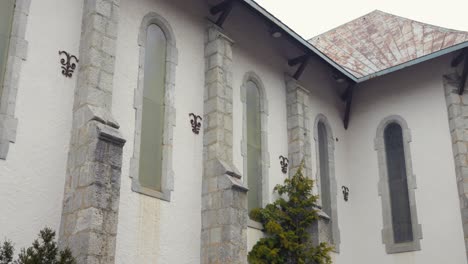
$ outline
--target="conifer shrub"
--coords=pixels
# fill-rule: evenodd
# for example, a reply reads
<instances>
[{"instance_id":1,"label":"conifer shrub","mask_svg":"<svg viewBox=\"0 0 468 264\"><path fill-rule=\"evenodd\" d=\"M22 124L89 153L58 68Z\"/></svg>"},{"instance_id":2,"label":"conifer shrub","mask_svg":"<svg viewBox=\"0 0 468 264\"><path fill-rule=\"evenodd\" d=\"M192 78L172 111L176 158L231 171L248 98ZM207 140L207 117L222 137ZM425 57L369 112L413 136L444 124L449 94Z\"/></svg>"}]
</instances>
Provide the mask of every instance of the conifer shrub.
<instances>
[{"instance_id":1,"label":"conifer shrub","mask_svg":"<svg viewBox=\"0 0 468 264\"><path fill-rule=\"evenodd\" d=\"M321 243L315 247L312 243L311 234L310 230L313 222L319 219L318 213L315 206L319 196L312 194L313 184L313 180L304 177L302 172L303 166L303 162L293 177L286 179L282 185L278 185L273 189L280 196L277 200L263 208L253 209L250 213L250 218L261 223L262 222L266 236L259 240L249 253L248 258L250 264L332 264L330 252L333 248L326 243Z\"/></svg>"},{"instance_id":2,"label":"conifer shrub","mask_svg":"<svg viewBox=\"0 0 468 264\"><path fill-rule=\"evenodd\" d=\"M60 251L55 240L56 232L49 228L41 230L36 240L32 244L32 246L26 249L22 248L19 254L17 260L13 260L14 250L12 242L7 240L0 246L0 264L76 264L76 261L71 252L68 248L64 250Z\"/></svg>"}]
</instances>

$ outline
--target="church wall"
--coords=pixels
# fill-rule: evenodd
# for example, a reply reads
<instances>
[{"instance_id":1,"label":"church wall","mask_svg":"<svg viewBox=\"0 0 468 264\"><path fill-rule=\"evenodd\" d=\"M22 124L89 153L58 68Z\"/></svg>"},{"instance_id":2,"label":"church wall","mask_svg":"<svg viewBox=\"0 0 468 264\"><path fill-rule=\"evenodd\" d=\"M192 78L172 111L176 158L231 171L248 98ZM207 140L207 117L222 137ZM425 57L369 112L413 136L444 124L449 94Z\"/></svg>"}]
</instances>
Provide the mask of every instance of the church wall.
<instances>
[{"instance_id":1,"label":"church wall","mask_svg":"<svg viewBox=\"0 0 468 264\"><path fill-rule=\"evenodd\" d=\"M314 135L314 121L319 114L326 116L334 136L334 165L337 189L338 225L340 236L339 253L332 253L335 263L421 264L426 263L466 263L461 220L442 78L450 63L450 55L359 84L354 97L349 130L344 129L342 119L344 105L341 101L329 67L313 59L298 82L311 93L307 102L311 149L312 177L317 181L317 156ZM127 141L123 153L116 255L116 263L200 263L203 159L203 126L198 136L191 131L189 113L203 115L204 109L206 15L208 8L203 1L121 0L112 107L112 115L120 125L120 132ZM21 69L15 116L19 119L16 140L10 147L6 160L0 160L0 239L7 236L18 248L29 245L40 229L46 226L59 230L72 118L72 109L76 77L66 79L61 73L58 51L63 50L78 55L81 27L82 1L70 0L32 0L26 31L26 39L29 43L28 56ZM150 12L155 12L168 21L175 35L178 57L175 73L175 100L176 118L173 136L173 156L174 188L169 202L132 191L131 162L134 150L135 130L134 98L139 78L140 49L138 39L142 18ZM280 40L272 38L262 23L235 7L224 27L226 35L234 40L232 73L233 95L233 163L242 176L244 165L242 151L243 107L241 99L241 87L247 72L253 72L260 78L265 88L267 107L268 177L264 187L267 191L267 202L274 202L273 188L288 176L281 172L279 155L288 156L287 108L285 74L296 69L288 66L286 60L301 54ZM407 122L412 135L411 152L413 171L417 179L416 199L419 222L422 226L421 251L397 254L386 254L381 234L382 224L381 198L378 194L379 171L374 142L377 126L386 116L401 115ZM248 250L264 235L257 228L248 228ZM341 186L350 187L349 202L344 201Z\"/></svg>"},{"instance_id":2,"label":"church wall","mask_svg":"<svg viewBox=\"0 0 468 264\"><path fill-rule=\"evenodd\" d=\"M121 126L120 130L127 142L124 149L122 168L120 206L116 254L116 263L200 263L201 203L203 128L198 136L191 131L189 113L203 115L204 70L204 41L205 25L204 14L200 13L202 9L199 1L177 1L121 0L121 6L113 97L113 114ZM135 123L134 94L138 84L139 47L137 42L143 17L150 12L154 12L166 19L174 32L178 54L178 64L175 71L175 92L174 97L176 112L176 118L173 136L173 155L174 189L169 202L132 191L130 173L131 159L133 155Z\"/></svg>"},{"instance_id":3,"label":"church wall","mask_svg":"<svg viewBox=\"0 0 468 264\"><path fill-rule=\"evenodd\" d=\"M348 205L351 209L352 221L346 236L355 241L350 245L352 263L374 263L377 259L381 264L420 263L466 263L460 212L456 186L456 180L442 79L442 75L449 71L451 55L448 55L395 73L371 80L357 88L354 98L349 129L346 133L347 156L348 160L347 173L343 177L349 178L350 198ZM395 254L386 254L381 232L383 223L382 216L381 198L378 194L379 175L377 153L374 149L374 143L377 127L382 120L390 115L400 115L407 122L412 138L410 144L412 164L417 186L415 192L418 221L422 228L421 251L417 251Z\"/></svg>"},{"instance_id":4,"label":"church wall","mask_svg":"<svg viewBox=\"0 0 468 264\"><path fill-rule=\"evenodd\" d=\"M350 231L354 227L351 221L352 210L348 202L344 202L341 186L348 186L352 183L347 174L347 154L346 149L347 145L346 138L346 131L343 124L343 117L344 104L339 98L339 89L336 88L342 84L337 84L331 76L332 73L331 68L325 66L319 62L315 61L308 67L301 80L304 87L310 90L309 101L309 125L310 133L312 168L312 176L316 184L315 193L318 194L317 184L319 179L318 168L318 155L314 136L315 130L314 126L317 116L322 115L326 117L330 126L334 139L334 164L330 164L335 170L336 185L337 191L336 195L338 218L338 227L340 235L339 253L335 252L332 255L334 263L348 263L349 256L353 253L350 246L355 242L355 237L350 236Z\"/></svg>"},{"instance_id":5,"label":"church wall","mask_svg":"<svg viewBox=\"0 0 468 264\"><path fill-rule=\"evenodd\" d=\"M226 26L227 35L235 41L233 48L233 74L234 150L234 163L241 173L244 165L241 151L242 129L242 105L240 91L245 74L251 70L259 76L265 87L268 104L268 146L270 166L268 172L268 203L273 201L277 198L273 193L274 186L283 182L287 175L281 172L279 155L288 156L288 142L286 96L285 73L290 72L294 73L295 69L287 66L288 55L283 55L293 51L284 51L279 40L272 38L264 27L258 27L246 16L241 18L231 17ZM306 102L308 108L309 130L313 132L313 123L318 114L324 114L328 118L335 137L342 139L344 130L341 119L340 109L342 105L339 101L330 69L321 62L312 59L309 65L299 81L304 88L310 91L310 101ZM344 168L344 149L340 142L336 142L336 173L341 175ZM250 250L263 235L258 229L248 228L248 249ZM314 140L312 133L310 136L312 155L313 176L316 177L316 160ZM338 200L340 212L342 206L343 196L339 195ZM249 31L245 31L246 25L250 25ZM344 212L340 217L346 218Z\"/></svg>"},{"instance_id":6,"label":"church wall","mask_svg":"<svg viewBox=\"0 0 468 264\"><path fill-rule=\"evenodd\" d=\"M131 1L121 1L121 18L117 51L115 86L113 97L113 114L121 126L120 130L127 140L124 148L118 233L116 255L117 263L147 263L154 261L165 263L198 263L200 254L200 229L203 129L197 137L191 131L188 114L192 112L202 115L203 111L204 67L204 38L206 22L204 13L208 7L192 3L183 7L178 1L170 4L164 1L151 1L147 0ZM176 110L176 125L174 129L173 161L174 167L174 189L170 202L164 201L133 192L129 175L131 158L133 153L134 141L135 114L133 107L133 98L138 79L139 48L136 41L138 36L141 19L149 12L155 12L167 19L175 34L179 56L176 72L175 106ZM287 66L287 57L277 51L283 47L270 36L264 26L253 17L247 16L230 16L224 26L226 35L234 41L232 73L233 93L233 161L238 171L243 175L243 158L241 153L242 129L242 114L241 87L247 72L254 72L261 80L265 87L268 106L267 130L269 159L268 178L268 201L274 201L272 189L277 183L282 183L286 176L281 171L279 155L288 156L285 72L294 70ZM343 132L338 102L328 70L323 64L313 61L300 82L305 88L312 90L310 121L314 120L317 114L322 113L327 115L335 133L335 137L342 138ZM248 246L249 250L263 234L255 228L248 228ZM337 142L337 171L343 171L343 150ZM244 12L235 8L233 13ZM313 153L313 165L315 162L315 154ZM315 86L311 83L322 83Z\"/></svg>"},{"instance_id":7,"label":"church wall","mask_svg":"<svg viewBox=\"0 0 468 264\"><path fill-rule=\"evenodd\" d=\"M5 160L0 160L0 240L7 238L13 242L18 252L21 247L29 246L42 228L47 226L59 232L66 167L70 137L74 91L76 82L76 71L72 78L63 76L58 52L63 50L77 56L80 42L82 7L83 1L69 0L42 0L30 2L29 15L25 21L26 33L25 38L28 43L26 59L22 63L20 71L15 73L19 75L18 93L16 99L15 117L18 119L18 123L15 143L11 143Z\"/></svg>"}]
</instances>

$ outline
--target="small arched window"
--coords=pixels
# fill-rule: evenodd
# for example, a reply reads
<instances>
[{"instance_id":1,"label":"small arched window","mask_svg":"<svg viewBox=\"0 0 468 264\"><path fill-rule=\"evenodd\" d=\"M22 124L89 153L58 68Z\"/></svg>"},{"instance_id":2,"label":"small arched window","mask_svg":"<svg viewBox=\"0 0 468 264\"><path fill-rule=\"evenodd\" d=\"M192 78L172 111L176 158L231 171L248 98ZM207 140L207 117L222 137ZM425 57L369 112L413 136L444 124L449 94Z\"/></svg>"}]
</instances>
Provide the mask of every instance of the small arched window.
<instances>
[{"instance_id":1,"label":"small arched window","mask_svg":"<svg viewBox=\"0 0 468 264\"><path fill-rule=\"evenodd\" d=\"M7 63L11 32L14 13L15 4L15 0L2 0L0 3L0 98L3 90L3 82Z\"/></svg>"},{"instance_id":2,"label":"small arched window","mask_svg":"<svg viewBox=\"0 0 468 264\"><path fill-rule=\"evenodd\" d=\"M390 198L392 221L394 242L397 243L408 242L413 240L413 236L411 216L409 201L408 187L403 139L403 134L401 126L396 123L391 123L385 128L384 135L385 147Z\"/></svg>"},{"instance_id":3,"label":"small arched window","mask_svg":"<svg viewBox=\"0 0 468 264\"><path fill-rule=\"evenodd\" d=\"M248 193L248 207L249 211L255 208L262 207L261 198L261 190L262 164L262 137L261 118L260 97L258 85L252 81L248 81L246 84L246 111L247 117L246 123L247 137L246 141L247 145L247 176L249 192Z\"/></svg>"},{"instance_id":4,"label":"small arched window","mask_svg":"<svg viewBox=\"0 0 468 264\"><path fill-rule=\"evenodd\" d=\"M159 26L152 24L148 26L147 33L145 56L144 75L143 103L140 154L139 174L140 186L158 191L161 191L162 185L162 152L164 125L164 109L166 62L166 53L167 41L164 33Z\"/></svg>"},{"instance_id":5,"label":"small arched window","mask_svg":"<svg viewBox=\"0 0 468 264\"><path fill-rule=\"evenodd\" d=\"M382 238L388 254L420 250L420 239L422 239L422 231L421 226L418 222L415 197L416 179L412 171L412 167L410 146L411 138L410 131L406 122L401 116L390 116L383 120L378 127L375 143L378 156L379 171L380 175L379 182L379 195L381 196L383 220Z\"/></svg>"}]
</instances>

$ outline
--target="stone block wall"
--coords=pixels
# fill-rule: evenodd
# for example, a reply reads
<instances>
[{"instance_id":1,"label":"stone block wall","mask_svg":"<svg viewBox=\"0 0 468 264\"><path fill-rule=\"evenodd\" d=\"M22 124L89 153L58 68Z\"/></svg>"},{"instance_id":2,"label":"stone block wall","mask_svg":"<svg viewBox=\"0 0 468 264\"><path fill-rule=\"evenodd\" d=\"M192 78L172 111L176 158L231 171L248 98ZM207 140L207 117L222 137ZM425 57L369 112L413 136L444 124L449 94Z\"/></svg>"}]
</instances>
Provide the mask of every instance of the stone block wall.
<instances>
[{"instance_id":1,"label":"stone block wall","mask_svg":"<svg viewBox=\"0 0 468 264\"><path fill-rule=\"evenodd\" d=\"M286 75L287 103L287 118L288 140L289 175L291 176L295 174L301 163L304 159L304 168L303 172L305 177L312 177L311 151L310 136L311 138L310 129L310 121L307 104L309 99L309 92L304 88L294 79Z\"/></svg>"},{"instance_id":2,"label":"stone block wall","mask_svg":"<svg viewBox=\"0 0 468 264\"><path fill-rule=\"evenodd\" d=\"M243 184L240 174L232 163L233 143L232 133L233 129L232 108L232 49L233 41L222 33L222 29L214 25L210 24L207 29L205 41L205 74L204 123L204 168L202 184L202 208L201 253L201 263L208 264L214 264L247 263L247 189Z\"/></svg>"},{"instance_id":3,"label":"stone block wall","mask_svg":"<svg viewBox=\"0 0 468 264\"><path fill-rule=\"evenodd\" d=\"M113 120L111 112L114 68L117 37L117 28L119 16L119 0L85 0L83 9L82 28L79 59L80 59L73 109L73 120L70 147L66 175L62 216L59 237L60 247L70 247L79 264L103 263L110 264L115 262L115 252L120 191L120 181L122 161L122 152L125 141L118 131L119 125Z\"/></svg>"},{"instance_id":4,"label":"stone block wall","mask_svg":"<svg viewBox=\"0 0 468 264\"><path fill-rule=\"evenodd\" d=\"M466 91L462 96L458 95L458 89L460 81L460 76L454 73L444 76L444 87L445 95L448 111L449 125L452 141L452 147L455 163L458 190L465 242L465 246L468 260L468 94Z\"/></svg>"}]
</instances>

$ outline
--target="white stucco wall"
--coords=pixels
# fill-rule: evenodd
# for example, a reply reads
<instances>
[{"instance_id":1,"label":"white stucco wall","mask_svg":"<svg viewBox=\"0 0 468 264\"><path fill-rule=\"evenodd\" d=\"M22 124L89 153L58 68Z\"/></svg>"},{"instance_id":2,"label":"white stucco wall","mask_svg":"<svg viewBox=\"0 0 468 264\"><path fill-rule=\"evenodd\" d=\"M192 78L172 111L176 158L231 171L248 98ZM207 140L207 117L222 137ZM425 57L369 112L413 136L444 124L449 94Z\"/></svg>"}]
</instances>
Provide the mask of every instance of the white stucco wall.
<instances>
[{"instance_id":1,"label":"white stucco wall","mask_svg":"<svg viewBox=\"0 0 468 264\"><path fill-rule=\"evenodd\" d=\"M378 262L384 264L454 263L461 264L466 263L462 228L455 173L442 80L442 75L449 70L451 54L444 57L379 78L370 81L358 87L354 98L349 131L346 132L347 170L343 176L350 179L350 200L349 205L352 209L352 220L346 227L346 240L354 243L347 244L353 252L348 259L352 259L351 263L374 263ZM386 255L381 235L382 223L382 209L377 187L379 176L377 158L374 143L377 127L384 118L391 115L401 115L407 122L413 139L410 144L413 169L418 186L415 191L418 217L419 222L422 226L421 251L397 254Z\"/></svg>"},{"instance_id":2,"label":"white stucco wall","mask_svg":"<svg viewBox=\"0 0 468 264\"><path fill-rule=\"evenodd\" d=\"M18 253L21 247L29 246L36 237L39 231L46 226L53 228L58 232L62 207L62 200L71 126L73 98L76 81L76 73L70 80L61 74L61 67L58 51L64 50L75 55L78 53L81 29L82 1L70 0L43 0L31 2L26 29L26 39L29 43L27 59L22 64L18 89L15 115L18 120L16 143L11 144L6 160L0 160L0 241L7 238L14 242Z\"/></svg>"},{"instance_id":3,"label":"white stucco wall","mask_svg":"<svg viewBox=\"0 0 468 264\"><path fill-rule=\"evenodd\" d=\"M204 15L200 14L200 2L138 0L122 0L121 5L119 31L117 48L113 98L113 114L121 126L120 130L127 142L124 148L121 182L121 191L116 256L116 263L199 263L200 253L201 209L201 197L203 129L199 136L192 133L189 118L189 113L203 114L204 68L204 34L205 24ZM137 86L139 58L138 34L143 17L150 12L156 12L168 21L174 33L179 53L176 71L175 103L176 113L176 123L173 136L174 191L169 202L132 192L129 164L133 155L135 122L134 93Z\"/></svg>"}]
</instances>

